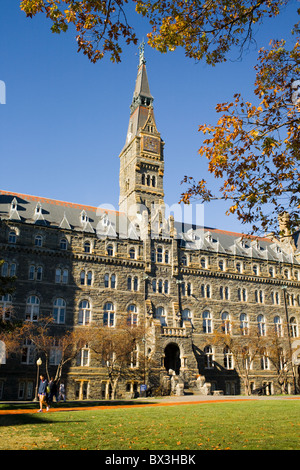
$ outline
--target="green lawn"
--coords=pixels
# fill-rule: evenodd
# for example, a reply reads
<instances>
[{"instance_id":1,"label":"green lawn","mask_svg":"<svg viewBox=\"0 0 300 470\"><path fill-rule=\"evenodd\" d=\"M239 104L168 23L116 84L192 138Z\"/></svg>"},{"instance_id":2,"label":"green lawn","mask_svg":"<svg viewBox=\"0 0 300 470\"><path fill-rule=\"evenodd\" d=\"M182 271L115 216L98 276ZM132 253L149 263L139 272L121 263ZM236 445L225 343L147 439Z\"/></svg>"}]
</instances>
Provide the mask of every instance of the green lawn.
<instances>
[{"instance_id":1,"label":"green lawn","mask_svg":"<svg viewBox=\"0 0 300 470\"><path fill-rule=\"evenodd\" d=\"M197 404L158 407L114 408L100 410L62 411L15 415L0 415L0 450L42 449L46 450L146 450L220 450L276 450L300 450L300 400L285 400L255 401Z\"/></svg>"}]
</instances>

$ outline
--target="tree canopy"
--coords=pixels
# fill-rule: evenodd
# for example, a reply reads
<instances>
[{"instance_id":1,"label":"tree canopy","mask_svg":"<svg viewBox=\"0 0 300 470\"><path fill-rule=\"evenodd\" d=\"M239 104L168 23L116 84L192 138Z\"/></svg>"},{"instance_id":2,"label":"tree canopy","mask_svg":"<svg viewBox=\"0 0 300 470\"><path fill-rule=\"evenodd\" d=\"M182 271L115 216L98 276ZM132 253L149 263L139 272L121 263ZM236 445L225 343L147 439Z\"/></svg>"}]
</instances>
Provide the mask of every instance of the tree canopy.
<instances>
[{"instance_id":1,"label":"tree canopy","mask_svg":"<svg viewBox=\"0 0 300 470\"><path fill-rule=\"evenodd\" d=\"M216 125L202 124L198 130L207 136L199 150L199 154L208 158L208 171L223 182L215 195L203 179L199 181L195 177L185 176L184 181L189 186L182 195L181 202L190 203L194 197L203 202L221 199L232 201L227 214L235 214L242 223L252 224L253 231L271 231L278 235L282 235L278 229L278 217L289 213L289 230L299 227L299 133L300 89L299 60L299 27L291 24L291 31L294 35L293 47L288 47L284 39L272 40L269 49L260 49L256 69L256 79L254 90L258 102L254 104L249 99L243 99L238 89L231 102L221 103L215 107L220 117ZM289 2L285 0L242 0L233 2L228 0L77 0L22 0L21 8L29 18L41 12L52 21L51 30L56 33L67 31L70 26L75 27L78 49L94 62L109 54L112 61L121 62L122 42L136 44L138 40L133 25L128 24L128 18L134 22L133 9L149 21L148 43L159 52L172 51L179 47L184 48L186 56L197 61L204 60L211 66L226 61L231 50L236 48L241 56L245 47L255 39L254 29L268 18L279 15Z\"/></svg>"}]
</instances>

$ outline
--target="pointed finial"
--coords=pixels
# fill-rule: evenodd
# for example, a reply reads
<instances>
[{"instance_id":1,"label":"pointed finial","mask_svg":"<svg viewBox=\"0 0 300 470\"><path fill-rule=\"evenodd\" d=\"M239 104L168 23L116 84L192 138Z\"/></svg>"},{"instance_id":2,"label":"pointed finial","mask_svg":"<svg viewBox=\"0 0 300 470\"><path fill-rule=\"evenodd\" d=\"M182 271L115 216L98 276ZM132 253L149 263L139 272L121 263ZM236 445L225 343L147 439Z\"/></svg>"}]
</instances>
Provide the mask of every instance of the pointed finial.
<instances>
[{"instance_id":1,"label":"pointed finial","mask_svg":"<svg viewBox=\"0 0 300 470\"><path fill-rule=\"evenodd\" d=\"M141 65L146 63L144 55L144 48L145 44L144 39L141 44L140 44L138 48L139 48L139 66L141 66Z\"/></svg>"}]
</instances>

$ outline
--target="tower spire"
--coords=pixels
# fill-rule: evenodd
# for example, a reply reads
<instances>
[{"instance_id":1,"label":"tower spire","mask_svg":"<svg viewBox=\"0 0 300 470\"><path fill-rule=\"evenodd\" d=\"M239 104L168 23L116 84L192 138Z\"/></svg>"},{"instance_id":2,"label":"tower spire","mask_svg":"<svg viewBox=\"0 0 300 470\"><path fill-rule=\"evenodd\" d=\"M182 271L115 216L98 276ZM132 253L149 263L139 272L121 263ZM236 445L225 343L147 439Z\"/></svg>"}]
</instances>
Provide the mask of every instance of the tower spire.
<instances>
[{"instance_id":1,"label":"tower spire","mask_svg":"<svg viewBox=\"0 0 300 470\"><path fill-rule=\"evenodd\" d=\"M139 47L139 61L136 81L130 111L129 123L125 145L120 155L120 191L119 206L121 211L127 212L127 208L135 204L140 204L150 210L151 205L163 202L164 195L163 188L163 175L164 171L163 154L163 143L161 139L160 134L157 130L154 114L153 105L154 98L151 94L147 75L144 48L145 44L143 41Z\"/></svg>"}]
</instances>

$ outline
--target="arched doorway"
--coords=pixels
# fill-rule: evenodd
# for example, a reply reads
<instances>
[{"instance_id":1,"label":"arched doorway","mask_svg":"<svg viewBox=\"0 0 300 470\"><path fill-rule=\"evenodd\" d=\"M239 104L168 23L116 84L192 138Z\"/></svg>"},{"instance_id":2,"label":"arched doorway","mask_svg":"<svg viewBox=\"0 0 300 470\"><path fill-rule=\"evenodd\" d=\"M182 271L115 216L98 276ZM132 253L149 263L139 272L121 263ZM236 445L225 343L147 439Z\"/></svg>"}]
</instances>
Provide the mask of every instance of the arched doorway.
<instances>
[{"instance_id":1,"label":"arched doorway","mask_svg":"<svg viewBox=\"0 0 300 470\"><path fill-rule=\"evenodd\" d=\"M180 351L179 346L175 343L169 343L166 347L164 351L165 354L164 365L167 371L171 369L175 371L176 375L179 375L181 362L180 357Z\"/></svg>"}]
</instances>

